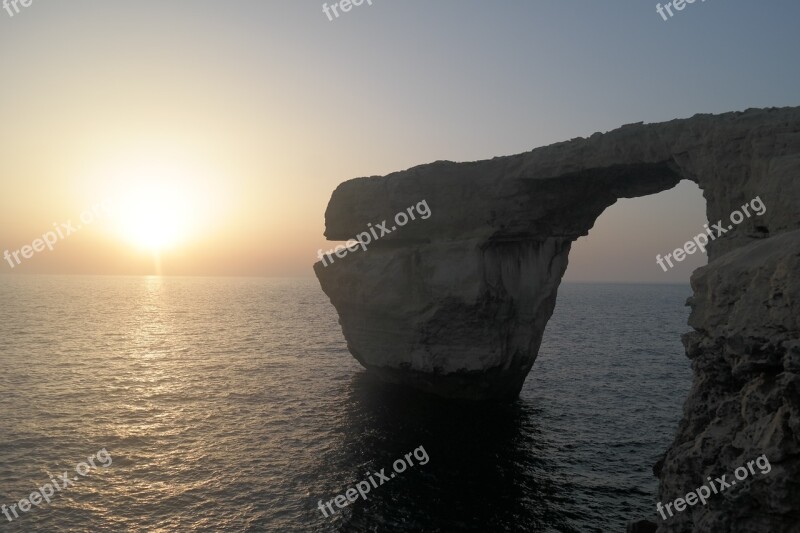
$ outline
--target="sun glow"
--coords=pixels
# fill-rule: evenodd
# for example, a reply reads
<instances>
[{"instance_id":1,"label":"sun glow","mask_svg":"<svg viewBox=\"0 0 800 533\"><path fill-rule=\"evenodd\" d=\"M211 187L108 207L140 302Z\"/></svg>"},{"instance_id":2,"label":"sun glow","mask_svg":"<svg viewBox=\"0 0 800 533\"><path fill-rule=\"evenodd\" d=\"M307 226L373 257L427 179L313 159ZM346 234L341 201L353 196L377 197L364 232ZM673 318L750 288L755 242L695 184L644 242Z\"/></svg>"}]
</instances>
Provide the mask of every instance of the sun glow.
<instances>
[{"instance_id":1,"label":"sun glow","mask_svg":"<svg viewBox=\"0 0 800 533\"><path fill-rule=\"evenodd\" d=\"M113 195L113 201L117 235L138 248L154 252L158 252L184 244L190 238L195 225L191 216L202 208L202 200L198 192L198 177L180 165L154 162L132 165L126 165L126 171L118 173Z\"/></svg>"},{"instance_id":2,"label":"sun glow","mask_svg":"<svg viewBox=\"0 0 800 533\"><path fill-rule=\"evenodd\" d=\"M179 245L187 236L189 217L189 208L185 197L173 186L165 184L142 185L125 198L121 199L119 210L120 228L123 235L134 245L153 251L159 251Z\"/></svg>"},{"instance_id":3,"label":"sun glow","mask_svg":"<svg viewBox=\"0 0 800 533\"><path fill-rule=\"evenodd\" d=\"M107 159L93 169L86 189L109 200L109 224L102 229L106 237L136 255L132 259L143 254L151 255L158 273L162 261L179 262L219 238L220 229L230 217L230 194L218 165L202 155L187 153L170 144L156 150L140 149L138 154L124 153ZM120 250L120 257L125 257L125 251Z\"/></svg>"}]
</instances>

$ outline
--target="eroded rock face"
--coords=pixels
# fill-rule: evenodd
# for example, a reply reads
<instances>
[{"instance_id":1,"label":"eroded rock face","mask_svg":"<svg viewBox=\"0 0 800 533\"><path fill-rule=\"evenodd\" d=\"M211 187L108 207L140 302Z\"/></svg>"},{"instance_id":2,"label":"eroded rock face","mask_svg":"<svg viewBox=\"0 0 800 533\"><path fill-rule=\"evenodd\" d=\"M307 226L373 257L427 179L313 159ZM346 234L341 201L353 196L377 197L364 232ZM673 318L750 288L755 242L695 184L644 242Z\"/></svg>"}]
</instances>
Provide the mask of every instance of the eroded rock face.
<instances>
[{"instance_id":1,"label":"eroded rock face","mask_svg":"<svg viewBox=\"0 0 800 533\"><path fill-rule=\"evenodd\" d=\"M691 507L666 521L664 531L793 532L800 530L800 335L800 229L743 246L720 257L693 274L690 324L696 331L685 335L683 340L694 371L693 385L676 438L666 455L661 472L661 502L672 501L723 475L727 482L735 480L737 485L712 498L706 507ZM754 467L746 480L737 480L735 470L764 455L769 462L769 468Z\"/></svg>"},{"instance_id":2,"label":"eroded rock face","mask_svg":"<svg viewBox=\"0 0 800 533\"><path fill-rule=\"evenodd\" d=\"M677 437L661 468L661 501L668 502L701 485L706 476L722 475L765 453L774 469L760 481L760 488L721 496L660 523L660 531L791 531L800 517L798 474L800 332L798 278L800 208L800 107L692 117L659 124L636 124L515 155L468 163L437 162L381 177L361 178L342 183L335 191L326 212L326 237L343 241L386 219L392 227L394 214L425 199L431 211L430 219L413 221L360 250L314 268L321 285L337 310L349 350L367 369L385 379L449 397L473 399L515 399L534 362L547 320L551 315L572 242L589 231L598 216L618 199L649 195L672 187L682 179L694 180L705 193L708 220L724 219L756 196L768 207L763 216L748 218L708 245L709 265L694 273L691 326L696 330L683 339L694 367L694 384Z\"/></svg>"}]
</instances>

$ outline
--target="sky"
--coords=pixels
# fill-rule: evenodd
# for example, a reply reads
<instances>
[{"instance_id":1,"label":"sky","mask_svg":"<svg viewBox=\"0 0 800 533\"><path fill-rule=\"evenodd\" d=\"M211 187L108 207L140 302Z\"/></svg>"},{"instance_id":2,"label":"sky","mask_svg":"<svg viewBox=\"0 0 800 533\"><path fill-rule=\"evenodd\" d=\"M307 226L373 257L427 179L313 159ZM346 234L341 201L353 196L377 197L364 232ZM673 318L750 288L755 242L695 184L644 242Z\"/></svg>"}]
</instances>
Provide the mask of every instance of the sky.
<instances>
[{"instance_id":1,"label":"sky","mask_svg":"<svg viewBox=\"0 0 800 533\"><path fill-rule=\"evenodd\" d=\"M800 32L796 32L800 5L795 1L709 0L688 5L665 22L656 11L656 1L535 0L498 2L463 0L372 0L329 21L321 2L305 0L213 1L35 1L12 16L0 9L0 251L15 251L58 229L65 235L49 248L0 264L1 274L135 274L255 276L311 276L318 249L336 245L323 239L325 209L333 189L346 179L387 173L438 160L469 161L516 153L640 121L653 122L759 107L800 105ZM696 253L667 273L657 266L654 255L668 253L704 230L705 206L700 189L688 181L651 197L620 201L605 211L588 235L573 244L567 281L685 282L706 257Z\"/></svg>"}]
</instances>

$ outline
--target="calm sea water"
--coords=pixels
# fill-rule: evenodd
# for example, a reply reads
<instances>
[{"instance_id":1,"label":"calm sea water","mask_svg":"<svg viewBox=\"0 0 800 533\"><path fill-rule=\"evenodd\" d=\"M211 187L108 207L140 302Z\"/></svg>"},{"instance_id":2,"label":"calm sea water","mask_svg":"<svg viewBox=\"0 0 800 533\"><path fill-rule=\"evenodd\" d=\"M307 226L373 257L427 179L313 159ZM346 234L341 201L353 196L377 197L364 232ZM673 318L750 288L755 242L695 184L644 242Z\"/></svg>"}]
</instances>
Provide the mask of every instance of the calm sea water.
<instances>
[{"instance_id":1,"label":"calm sea water","mask_svg":"<svg viewBox=\"0 0 800 533\"><path fill-rule=\"evenodd\" d=\"M557 531L562 532L623 531L626 519L648 517L653 520L656 484L650 468L671 441L690 382L690 370L679 340L687 325L689 286L564 284L538 359L518 401L512 405L475 407L434 400L374 383L347 352L334 311L315 280L188 278L3 276L0 283L0 502L10 506L62 473L105 447L113 459L55 495L52 503L36 507L11 522L0 514L0 531L425 531L434 532ZM325 519L316 504L338 494L421 445L431 460L409 469L334 516Z\"/></svg>"}]
</instances>

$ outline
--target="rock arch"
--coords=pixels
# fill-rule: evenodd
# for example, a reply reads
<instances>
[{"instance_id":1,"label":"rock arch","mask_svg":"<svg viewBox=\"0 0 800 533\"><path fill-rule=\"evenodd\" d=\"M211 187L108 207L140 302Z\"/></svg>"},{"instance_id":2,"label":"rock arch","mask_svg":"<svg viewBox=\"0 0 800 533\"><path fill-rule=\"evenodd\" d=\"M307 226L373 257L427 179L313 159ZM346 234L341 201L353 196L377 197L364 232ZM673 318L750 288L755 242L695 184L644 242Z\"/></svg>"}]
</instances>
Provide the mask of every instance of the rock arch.
<instances>
[{"instance_id":1,"label":"rock arch","mask_svg":"<svg viewBox=\"0 0 800 533\"><path fill-rule=\"evenodd\" d=\"M661 501L668 502L697 488L708 476L729 473L749 460L765 453L774 466L769 478L730 498L720 498L701 507L693 507L662 524L661 531L666 531L769 531L791 531L800 514L800 494L796 482L800 468L800 190L800 107L697 116L658 124L635 124L514 155L467 163L441 161L381 177L359 178L342 183L334 192L326 212L326 237L344 241L424 199L431 210L430 218L409 223L371 243L368 250L353 252L326 265L313 266L322 287L337 310L349 350L363 366L383 379L449 397L477 400L515 399L534 361L566 267L571 243L589 231L597 217L618 199L655 194L689 178L703 190L709 221L725 220L744 203L758 196L768 208L761 217L748 218L708 244L709 264L693 273L690 324L694 330L682 339L693 365L694 381L675 440L656 470L661 480Z\"/></svg>"}]
</instances>

